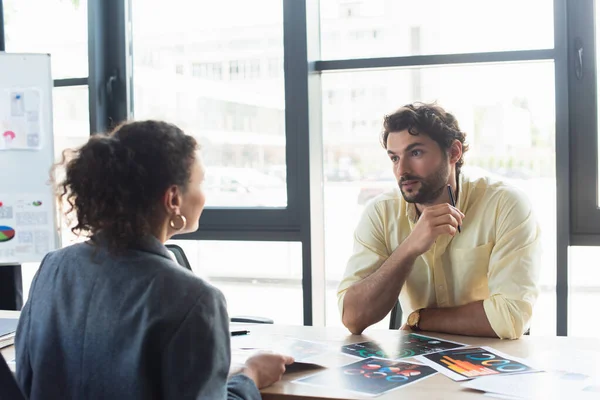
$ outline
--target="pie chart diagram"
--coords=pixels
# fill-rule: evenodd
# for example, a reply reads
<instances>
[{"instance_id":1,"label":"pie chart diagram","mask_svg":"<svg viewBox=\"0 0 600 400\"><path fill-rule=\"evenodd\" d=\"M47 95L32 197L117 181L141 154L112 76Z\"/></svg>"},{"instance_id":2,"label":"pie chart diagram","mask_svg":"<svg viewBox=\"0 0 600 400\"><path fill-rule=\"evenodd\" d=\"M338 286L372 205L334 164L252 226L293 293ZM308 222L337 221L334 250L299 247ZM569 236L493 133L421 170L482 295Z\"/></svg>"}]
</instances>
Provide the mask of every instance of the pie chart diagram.
<instances>
[{"instance_id":1,"label":"pie chart diagram","mask_svg":"<svg viewBox=\"0 0 600 400\"><path fill-rule=\"evenodd\" d=\"M11 227L5 226L0 225L0 243L2 242L6 242L14 238L15 234L15 230Z\"/></svg>"}]
</instances>

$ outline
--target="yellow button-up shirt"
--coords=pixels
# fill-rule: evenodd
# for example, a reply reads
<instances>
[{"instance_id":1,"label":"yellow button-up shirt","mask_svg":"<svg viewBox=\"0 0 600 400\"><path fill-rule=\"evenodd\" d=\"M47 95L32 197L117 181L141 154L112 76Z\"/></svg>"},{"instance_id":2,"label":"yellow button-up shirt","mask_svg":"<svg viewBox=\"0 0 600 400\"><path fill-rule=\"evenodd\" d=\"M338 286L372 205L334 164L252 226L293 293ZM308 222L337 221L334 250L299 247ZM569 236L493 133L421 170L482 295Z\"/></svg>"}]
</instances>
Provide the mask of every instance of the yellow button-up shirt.
<instances>
[{"instance_id":1,"label":"yellow button-up shirt","mask_svg":"<svg viewBox=\"0 0 600 400\"><path fill-rule=\"evenodd\" d=\"M528 329L534 304L539 294L538 286L541 264L540 228L533 213L530 202L522 192L500 181L463 171L460 175L457 206L465 215L461 229L455 236L445 235L438 237L431 249L416 259L413 269L401 290L399 298L405 319L412 311L422 308L459 306L476 301L483 300L484 309L492 328L500 338L517 339ZM375 272L412 231L418 219L415 205L404 201L399 188L379 196L367 205L355 231L353 253L348 262L344 277L338 288L338 306L342 314L344 295L350 286Z\"/></svg>"}]
</instances>

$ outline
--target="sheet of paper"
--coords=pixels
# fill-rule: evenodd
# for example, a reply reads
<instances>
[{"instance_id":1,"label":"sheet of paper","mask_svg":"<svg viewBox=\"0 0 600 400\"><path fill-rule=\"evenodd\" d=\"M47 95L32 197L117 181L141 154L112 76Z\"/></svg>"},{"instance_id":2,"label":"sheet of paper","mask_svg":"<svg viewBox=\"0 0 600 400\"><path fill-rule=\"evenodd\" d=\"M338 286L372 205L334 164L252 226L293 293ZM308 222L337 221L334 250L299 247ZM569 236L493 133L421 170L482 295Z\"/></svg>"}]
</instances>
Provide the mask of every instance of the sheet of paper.
<instances>
[{"instance_id":1,"label":"sheet of paper","mask_svg":"<svg viewBox=\"0 0 600 400\"><path fill-rule=\"evenodd\" d=\"M278 337L251 337L251 333L243 337L232 337L232 359L237 363L244 363L248 357L261 351L268 351L282 354L292 356L296 363L301 363L321 365L313 359L336 350L328 344L289 337L282 336Z\"/></svg>"},{"instance_id":2,"label":"sheet of paper","mask_svg":"<svg viewBox=\"0 0 600 400\"><path fill-rule=\"evenodd\" d=\"M42 146L44 134L41 124L41 98L40 91L35 88L24 88L20 89L0 90L0 150L39 150Z\"/></svg>"},{"instance_id":3,"label":"sheet of paper","mask_svg":"<svg viewBox=\"0 0 600 400\"><path fill-rule=\"evenodd\" d=\"M456 381L461 381L479 377L494 375L534 372L539 372L518 358L507 355L488 347L473 347L469 348L455 349L432 354L415 357L415 359L428 365L447 376Z\"/></svg>"},{"instance_id":4,"label":"sheet of paper","mask_svg":"<svg viewBox=\"0 0 600 400\"><path fill-rule=\"evenodd\" d=\"M359 393L370 396L376 396L414 383L431 376L437 373L434 369L424 365L371 357L338 368L325 370L316 374L293 381L298 383L345 390Z\"/></svg>"},{"instance_id":5,"label":"sheet of paper","mask_svg":"<svg viewBox=\"0 0 600 400\"><path fill-rule=\"evenodd\" d=\"M525 398L519 397L510 396L502 395L494 393L484 393L484 396L497 399L504 400L526 400Z\"/></svg>"},{"instance_id":6,"label":"sheet of paper","mask_svg":"<svg viewBox=\"0 0 600 400\"><path fill-rule=\"evenodd\" d=\"M528 357L528 361L531 365L538 366L547 371L565 371L587 375L596 379L600 379L600 352L588 348L584 350L575 348L565 348L561 349L556 349L548 350L533 354L532 356Z\"/></svg>"},{"instance_id":7,"label":"sheet of paper","mask_svg":"<svg viewBox=\"0 0 600 400\"><path fill-rule=\"evenodd\" d=\"M546 399L551 400L566 399L570 398L583 400L595 398L596 399L600 398L600 391L594 394L594 383L588 376L576 373L562 372L540 372L533 374L520 374L482 377L462 384L462 386L472 389L494 394L518 398L531 399Z\"/></svg>"},{"instance_id":8,"label":"sheet of paper","mask_svg":"<svg viewBox=\"0 0 600 400\"><path fill-rule=\"evenodd\" d=\"M320 356L332 351L330 346L322 343L286 337L274 344L273 351L276 352L294 357L297 362L306 362L317 356Z\"/></svg>"},{"instance_id":9,"label":"sheet of paper","mask_svg":"<svg viewBox=\"0 0 600 400\"><path fill-rule=\"evenodd\" d=\"M53 208L53 200L49 191L45 193L36 193L8 195L0 193L0 264L31 262L39 261L48 252L56 248L56 235L53 222L54 215Z\"/></svg>"},{"instance_id":10,"label":"sheet of paper","mask_svg":"<svg viewBox=\"0 0 600 400\"><path fill-rule=\"evenodd\" d=\"M403 332L397 343L382 345L371 341L352 344L343 346L341 352L361 358L376 357L391 359L399 359L406 358L438 352L450 349L465 347L465 344L443 340L438 338Z\"/></svg>"}]
</instances>

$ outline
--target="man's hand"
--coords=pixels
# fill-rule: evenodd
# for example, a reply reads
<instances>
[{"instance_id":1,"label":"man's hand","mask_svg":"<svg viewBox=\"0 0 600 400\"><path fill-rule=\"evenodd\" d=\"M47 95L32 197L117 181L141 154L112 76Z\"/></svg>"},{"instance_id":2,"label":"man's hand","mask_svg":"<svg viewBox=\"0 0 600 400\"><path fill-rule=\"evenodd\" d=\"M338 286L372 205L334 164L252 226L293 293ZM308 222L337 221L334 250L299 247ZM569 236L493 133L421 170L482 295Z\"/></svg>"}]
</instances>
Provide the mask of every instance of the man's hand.
<instances>
[{"instance_id":1,"label":"man's hand","mask_svg":"<svg viewBox=\"0 0 600 400\"><path fill-rule=\"evenodd\" d=\"M406 240L411 252L417 257L428 251L436 240L438 236L445 234L453 236L456 234L458 226L462 225L462 221L464 214L456 208L448 204L441 204L425 208L414 228Z\"/></svg>"},{"instance_id":2,"label":"man's hand","mask_svg":"<svg viewBox=\"0 0 600 400\"><path fill-rule=\"evenodd\" d=\"M405 323L405 324L402 325L399 329L399 330L404 331L411 331L411 329L409 325Z\"/></svg>"}]
</instances>

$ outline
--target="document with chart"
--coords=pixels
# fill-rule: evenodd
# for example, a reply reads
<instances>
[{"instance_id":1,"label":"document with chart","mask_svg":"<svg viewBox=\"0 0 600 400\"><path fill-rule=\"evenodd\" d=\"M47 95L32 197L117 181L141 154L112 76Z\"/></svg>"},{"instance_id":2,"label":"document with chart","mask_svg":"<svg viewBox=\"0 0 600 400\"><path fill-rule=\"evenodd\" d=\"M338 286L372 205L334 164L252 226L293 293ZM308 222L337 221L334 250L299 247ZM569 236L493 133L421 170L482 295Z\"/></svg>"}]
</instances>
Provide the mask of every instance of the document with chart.
<instances>
[{"instance_id":1,"label":"document with chart","mask_svg":"<svg viewBox=\"0 0 600 400\"><path fill-rule=\"evenodd\" d=\"M349 355L362 358L377 357L392 359L400 359L413 357L467 346L464 344L445 340L433 337L411 333L401 332L402 334L398 340L390 343L382 344L370 341L363 342L346 345L341 348L342 352Z\"/></svg>"},{"instance_id":2,"label":"document with chart","mask_svg":"<svg viewBox=\"0 0 600 400\"><path fill-rule=\"evenodd\" d=\"M429 366L406 362L373 358L369 358L346 365L317 373L308 377L298 379L293 382L335 389L342 389L370 396L375 396L410 385L435 374L435 370Z\"/></svg>"},{"instance_id":3,"label":"document with chart","mask_svg":"<svg viewBox=\"0 0 600 400\"><path fill-rule=\"evenodd\" d=\"M484 376L533 372L540 372L519 359L502 353L494 349L487 347L472 347L466 348L456 349L415 357L415 359L433 368L456 381L461 381Z\"/></svg>"},{"instance_id":4,"label":"document with chart","mask_svg":"<svg viewBox=\"0 0 600 400\"><path fill-rule=\"evenodd\" d=\"M42 193L28 193L12 195L0 194L0 264L31 262L39 261L48 252L56 247L54 224L53 200L49 192Z\"/></svg>"}]
</instances>

